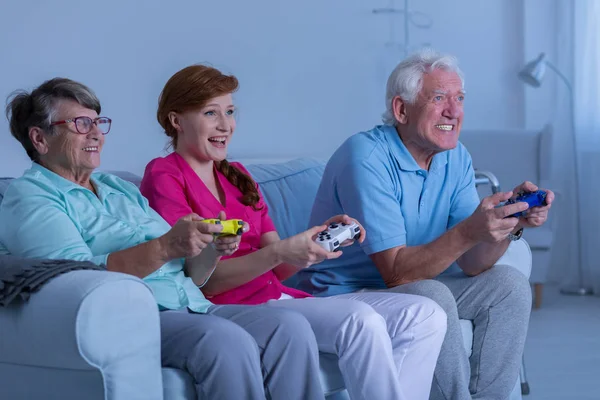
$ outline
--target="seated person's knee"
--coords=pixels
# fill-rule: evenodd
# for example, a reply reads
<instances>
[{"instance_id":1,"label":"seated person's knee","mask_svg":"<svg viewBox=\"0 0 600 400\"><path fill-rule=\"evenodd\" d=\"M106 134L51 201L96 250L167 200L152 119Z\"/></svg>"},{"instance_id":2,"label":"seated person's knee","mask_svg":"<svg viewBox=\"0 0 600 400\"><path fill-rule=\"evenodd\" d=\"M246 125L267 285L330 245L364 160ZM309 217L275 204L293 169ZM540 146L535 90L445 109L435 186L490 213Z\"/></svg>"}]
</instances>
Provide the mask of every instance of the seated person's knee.
<instances>
[{"instance_id":1,"label":"seated person's knee","mask_svg":"<svg viewBox=\"0 0 600 400\"><path fill-rule=\"evenodd\" d=\"M506 265L498 265L488 271L488 284L492 287L500 291L504 294L509 296L516 301L521 302L529 307L531 304L531 297L532 297L530 285L528 278L522 273L513 267Z\"/></svg>"},{"instance_id":2,"label":"seated person's knee","mask_svg":"<svg viewBox=\"0 0 600 400\"><path fill-rule=\"evenodd\" d=\"M355 300L345 299L344 302L345 302L344 306L348 311L348 317L353 323L357 323L374 327L377 326L381 326L385 328L386 324L385 319L378 313L369 305L361 301Z\"/></svg>"},{"instance_id":3,"label":"seated person's knee","mask_svg":"<svg viewBox=\"0 0 600 400\"><path fill-rule=\"evenodd\" d=\"M447 327L447 314L441 306L435 301L429 298L423 298L420 306L424 309L425 313L429 315L425 320L431 327L438 331L445 332Z\"/></svg>"},{"instance_id":4,"label":"seated person's knee","mask_svg":"<svg viewBox=\"0 0 600 400\"><path fill-rule=\"evenodd\" d=\"M426 297L436 302L448 316L454 315L458 316L457 310L456 301L450 289L444 284L436 280L425 280L418 282L417 291L411 291L411 293Z\"/></svg>"},{"instance_id":5,"label":"seated person's knee","mask_svg":"<svg viewBox=\"0 0 600 400\"><path fill-rule=\"evenodd\" d=\"M291 310L274 307L269 309L270 314L269 319L274 322L271 326L273 334L279 335L284 340L289 343L295 343L299 345L312 347L316 353L318 351L315 336L309 322L303 315L298 312Z\"/></svg>"},{"instance_id":6,"label":"seated person's knee","mask_svg":"<svg viewBox=\"0 0 600 400\"><path fill-rule=\"evenodd\" d=\"M253 337L245 330L238 325L230 321L223 319L211 320L208 330L204 325L204 321L199 320L198 324L187 328L186 335L194 336L194 340L189 341L194 344L189 348L188 369L195 377L202 376L206 371L201 370L205 367L215 368L220 367L225 370L230 367L229 363L239 364L243 360L255 358L258 361L259 353L257 344Z\"/></svg>"}]
</instances>

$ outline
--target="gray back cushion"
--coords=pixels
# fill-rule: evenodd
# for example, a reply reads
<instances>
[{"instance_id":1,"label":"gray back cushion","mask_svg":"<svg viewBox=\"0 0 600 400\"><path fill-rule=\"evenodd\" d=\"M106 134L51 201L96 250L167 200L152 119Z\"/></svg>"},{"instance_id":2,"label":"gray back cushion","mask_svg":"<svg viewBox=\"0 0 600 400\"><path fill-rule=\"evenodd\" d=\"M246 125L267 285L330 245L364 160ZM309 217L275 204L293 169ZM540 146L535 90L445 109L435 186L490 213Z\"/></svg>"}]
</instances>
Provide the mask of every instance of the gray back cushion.
<instances>
[{"instance_id":1,"label":"gray back cushion","mask_svg":"<svg viewBox=\"0 0 600 400\"><path fill-rule=\"evenodd\" d=\"M254 179L259 185L265 200L269 208L269 214L282 238L287 238L307 229L312 207L325 167L325 163L309 158L302 158L282 163L272 164L255 164L246 166Z\"/></svg>"},{"instance_id":2,"label":"gray back cushion","mask_svg":"<svg viewBox=\"0 0 600 400\"><path fill-rule=\"evenodd\" d=\"M133 173L127 171L117 170L108 170L104 171L101 171L101 172L110 174L115 175L120 178L130 182L134 184L139 188L141 183L142 177Z\"/></svg>"}]
</instances>

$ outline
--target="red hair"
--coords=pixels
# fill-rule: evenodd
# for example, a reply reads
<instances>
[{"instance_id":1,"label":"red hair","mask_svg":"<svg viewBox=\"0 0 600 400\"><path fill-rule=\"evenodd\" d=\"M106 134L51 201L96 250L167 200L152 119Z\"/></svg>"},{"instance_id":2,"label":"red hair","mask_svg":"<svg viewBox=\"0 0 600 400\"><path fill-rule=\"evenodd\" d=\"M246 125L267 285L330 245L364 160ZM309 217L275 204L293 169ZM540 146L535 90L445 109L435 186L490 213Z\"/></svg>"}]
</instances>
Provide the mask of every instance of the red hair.
<instances>
[{"instance_id":1,"label":"red hair","mask_svg":"<svg viewBox=\"0 0 600 400\"><path fill-rule=\"evenodd\" d=\"M193 65L180 70L167 81L159 97L157 113L157 120L164 130L166 135L171 138L172 147L177 148L177 131L171 123L169 117L170 112L181 113L202 108L213 98L232 93L236 91L239 85L236 77L232 75L225 75L215 68L202 65ZM242 203L257 210L257 205L260 198L256 184L251 177L225 160L216 163L217 169L235 186L243 193Z\"/></svg>"}]
</instances>

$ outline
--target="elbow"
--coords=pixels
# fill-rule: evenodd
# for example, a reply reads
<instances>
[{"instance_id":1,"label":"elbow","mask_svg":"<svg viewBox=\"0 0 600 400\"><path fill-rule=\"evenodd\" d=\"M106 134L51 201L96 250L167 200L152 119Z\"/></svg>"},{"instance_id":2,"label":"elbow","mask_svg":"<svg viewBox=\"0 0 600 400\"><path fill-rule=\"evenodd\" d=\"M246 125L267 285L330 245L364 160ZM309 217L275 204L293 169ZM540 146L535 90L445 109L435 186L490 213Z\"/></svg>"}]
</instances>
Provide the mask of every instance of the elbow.
<instances>
[{"instance_id":1,"label":"elbow","mask_svg":"<svg viewBox=\"0 0 600 400\"><path fill-rule=\"evenodd\" d=\"M398 286L429 279L433 279L436 275L432 275L425 265L410 263L396 258L396 259L392 267L385 270L386 273L382 275L384 282L388 288L392 288Z\"/></svg>"},{"instance_id":2,"label":"elbow","mask_svg":"<svg viewBox=\"0 0 600 400\"><path fill-rule=\"evenodd\" d=\"M199 289L207 299L224 293L230 290L235 288L235 286L228 284L222 280L212 277L207 281L205 282L203 286L199 287Z\"/></svg>"},{"instance_id":3,"label":"elbow","mask_svg":"<svg viewBox=\"0 0 600 400\"><path fill-rule=\"evenodd\" d=\"M198 287L198 288L207 299L208 299L224 292L223 291L218 289L214 283L211 283L209 279L209 281L205 283L202 287Z\"/></svg>"},{"instance_id":4,"label":"elbow","mask_svg":"<svg viewBox=\"0 0 600 400\"><path fill-rule=\"evenodd\" d=\"M477 265L477 263L473 263L468 256L468 252L459 257L456 261L456 263L466 276L470 277L474 277L480 274L486 270L491 267L482 267L481 265Z\"/></svg>"},{"instance_id":5,"label":"elbow","mask_svg":"<svg viewBox=\"0 0 600 400\"><path fill-rule=\"evenodd\" d=\"M410 275L407 271L401 271L397 272L395 271L388 274L383 275L382 277L387 288L392 288L421 280L422 278L415 277Z\"/></svg>"},{"instance_id":6,"label":"elbow","mask_svg":"<svg viewBox=\"0 0 600 400\"><path fill-rule=\"evenodd\" d=\"M397 277L391 276L393 277L384 277L383 279L385 284L387 288L392 288L408 283L410 283L410 281L401 277Z\"/></svg>"},{"instance_id":7,"label":"elbow","mask_svg":"<svg viewBox=\"0 0 600 400\"><path fill-rule=\"evenodd\" d=\"M418 275L416 271L406 265L409 264L399 259L401 251L398 251L395 256L393 262L383 266L378 267L383 280L387 288L392 288L425 279Z\"/></svg>"},{"instance_id":8,"label":"elbow","mask_svg":"<svg viewBox=\"0 0 600 400\"><path fill-rule=\"evenodd\" d=\"M413 261L411 255L413 251L407 252L406 246L401 246L371 255L371 259L378 270L387 288L391 288L429 278L427 269L418 263Z\"/></svg>"},{"instance_id":9,"label":"elbow","mask_svg":"<svg viewBox=\"0 0 600 400\"><path fill-rule=\"evenodd\" d=\"M219 292L208 289L207 289L206 286L197 288L202 292L206 299L210 300L211 298L220 294Z\"/></svg>"},{"instance_id":10,"label":"elbow","mask_svg":"<svg viewBox=\"0 0 600 400\"><path fill-rule=\"evenodd\" d=\"M481 266L477 267L464 267L459 264L465 275L469 277L474 277L492 268L494 266L492 265L482 267Z\"/></svg>"},{"instance_id":11,"label":"elbow","mask_svg":"<svg viewBox=\"0 0 600 400\"><path fill-rule=\"evenodd\" d=\"M384 279L384 282L387 288L393 288L398 286L407 284L419 281L425 279L429 279L427 278L415 278L403 277L400 277L396 278Z\"/></svg>"}]
</instances>

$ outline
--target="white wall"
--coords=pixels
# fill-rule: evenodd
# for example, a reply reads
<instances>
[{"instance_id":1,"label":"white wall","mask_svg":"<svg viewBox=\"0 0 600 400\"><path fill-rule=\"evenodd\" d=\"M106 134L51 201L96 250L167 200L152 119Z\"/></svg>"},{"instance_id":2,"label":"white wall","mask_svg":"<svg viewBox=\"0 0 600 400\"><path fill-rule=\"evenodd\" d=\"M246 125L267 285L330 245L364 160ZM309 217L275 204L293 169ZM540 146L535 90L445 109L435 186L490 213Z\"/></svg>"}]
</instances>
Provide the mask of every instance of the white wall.
<instances>
[{"instance_id":1,"label":"white wall","mask_svg":"<svg viewBox=\"0 0 600 400\"><path fill-rule=\"evenodd\" d=\"M220 2L203 0L89 1L72 0L38 1L29 0L13 1L0 0L0 99L19 87L29 89L54 76L64 76L83 82L96 91L103 104L103 113L114 120L103 155L103 169L129 169L140 174L149 159L162 154L166 140L155 120L157 98L164 82L177 70L192 63L207 62L239 77L241 86L236 98L240 113L237 133L230 152L239 157L328 155L349 135L378 123L383 106L385 80L396 57L383 46L389 35L388 17L373 14L371 9L388 5L388 0L306 0L298 1L268 0L235 0ZM433 26L430 30L411 29L414 44L428 42L440 50L456 54L466 74L467 98L465 128L524 128L526 118L524 89L514 76L523 62L523 26L524 10L522 0L420 0L411 2L411 7L432 16ZM18 175L30 164L19 144L9 134L7 121L3 117L0 121L0 176ZM398 32L403 32L399 18Z\"/></svg>"}]
</instances>

